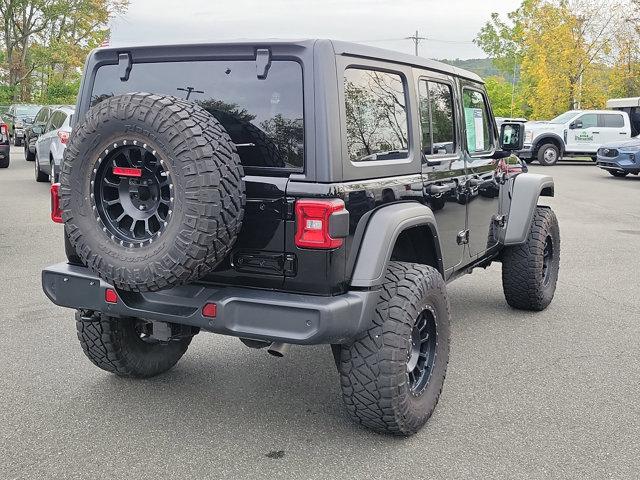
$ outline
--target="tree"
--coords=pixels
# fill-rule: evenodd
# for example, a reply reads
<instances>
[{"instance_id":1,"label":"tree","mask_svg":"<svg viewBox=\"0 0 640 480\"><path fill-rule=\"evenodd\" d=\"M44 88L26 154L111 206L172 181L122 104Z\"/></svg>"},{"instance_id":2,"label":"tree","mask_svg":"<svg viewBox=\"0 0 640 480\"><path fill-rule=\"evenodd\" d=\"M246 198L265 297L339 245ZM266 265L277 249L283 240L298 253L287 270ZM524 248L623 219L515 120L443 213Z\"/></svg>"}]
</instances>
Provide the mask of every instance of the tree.
<instances>
[{"instance_id":1,"label":"tree","mask_svg":"<svg viewBox=\"0 0 640 480\"><path fill-rule=\"evenodd\" d=\"M128 6L128 0L0 0L0 11L2 22L0 35L4 51L4 59L3 66L7 72L6 84L11 91L14 100L30 101L34 98L47 101L51 94L57 95L69 85L77 84L79 77L79 69L90 49L96 47L108 34L108 25L111 16L124 13ZM69 99L71 95L66 93L61 98Z\"/></svg>"},{"instance_id":2,"label":"tree","mask_svg":"<svg viewBox=\"0 0 640 480\"><path fill-rule=\"evenodd\" d=\"M491 101L492 108L495 116L502 117L521 117L525 115L522 109L520 100L522 96L519 90L514 91L512 83L506 81L501 77L490 77L485 80L486 91Z\"/></svg>"},{"instance_id":3,"label":"tree","mask_svg":"<svg viewBox=\"0 0 640 480\"><path fill-rule=\"evenodd\" d=\"M602 74L611 62L611 54L614 42L618 38L621 15L621 0L524 0L519 9L509 14L506 21L494 14L477 36L476 43L495 59L496 65L506 73L519 63L521 72L520 84L521 98L525 105L525 112L535 118L549 118L571 108L601 107L607 94L608 83Z\"/></svg>"}]
</instances>

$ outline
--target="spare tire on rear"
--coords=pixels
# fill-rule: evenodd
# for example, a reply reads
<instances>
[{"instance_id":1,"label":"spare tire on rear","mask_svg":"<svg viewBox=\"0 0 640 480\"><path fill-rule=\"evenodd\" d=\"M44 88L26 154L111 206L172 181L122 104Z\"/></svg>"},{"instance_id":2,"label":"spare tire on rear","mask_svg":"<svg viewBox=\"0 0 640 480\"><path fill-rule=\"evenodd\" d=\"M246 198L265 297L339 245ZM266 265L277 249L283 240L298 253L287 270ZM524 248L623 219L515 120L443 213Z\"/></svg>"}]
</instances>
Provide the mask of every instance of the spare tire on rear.
<instances>
[{"instance_id":1,"label":"spare tire on rear","mask_svg":"<svg viewBox=\"0 0 640 480\"><path fill-rule=\"evenodd\" d=\"M195 104L171 97L142 93L134 93L110 98L91 108L75 128L65 153L61 177L61 202L67 235L83 262L101 278L119 288L132 291L152 291L184 284L198 279L213 269L229 254L241 227L245 199L242 167L233 142L221 124L210 114Z\"/></svg>"}]
</instances>

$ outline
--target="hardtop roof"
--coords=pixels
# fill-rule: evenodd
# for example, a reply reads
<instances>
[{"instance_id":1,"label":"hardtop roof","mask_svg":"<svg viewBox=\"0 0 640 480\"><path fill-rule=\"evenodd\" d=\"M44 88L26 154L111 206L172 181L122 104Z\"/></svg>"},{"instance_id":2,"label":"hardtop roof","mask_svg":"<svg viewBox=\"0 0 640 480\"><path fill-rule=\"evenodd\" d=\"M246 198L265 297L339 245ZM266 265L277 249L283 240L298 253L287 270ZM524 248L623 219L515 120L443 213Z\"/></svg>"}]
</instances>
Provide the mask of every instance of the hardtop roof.
<instances>
[{"instance_id":1,"label":"hardtop roof","mask_svg":"<svg viewBox=\"0 0 640 480\"><path fill-rule=\"evenodd\" d=\"M351 42L319 39L284 40L278 39L257 39L255 40L244 40L217 42L185 44L150 45L109 47L96 49L95 52L114 52L131 51L134 55L134 62L137 53L144 55L161 48L165 48L174 53L179 50L201 50L209 46L221 47L244 47L251 46L255 48L267 48L271 45L283 46L288 45L306 49L312 49L317 45L330 44L336 55L341 55L375 59L427 69L464 78L479 83L483 83L482 79L475 73L437 61L395 51Z\"/></svg>"}]
</instances>

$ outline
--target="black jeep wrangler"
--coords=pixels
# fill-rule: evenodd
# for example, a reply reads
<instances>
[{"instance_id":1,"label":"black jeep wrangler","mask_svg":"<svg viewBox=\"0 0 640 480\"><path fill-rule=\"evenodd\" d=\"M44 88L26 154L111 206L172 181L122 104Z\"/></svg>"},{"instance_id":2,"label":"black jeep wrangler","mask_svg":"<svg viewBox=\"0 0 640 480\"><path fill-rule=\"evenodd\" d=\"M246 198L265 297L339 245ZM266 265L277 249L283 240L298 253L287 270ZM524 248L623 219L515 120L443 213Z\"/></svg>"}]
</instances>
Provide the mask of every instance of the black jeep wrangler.
<instances>
[{"instance_id":1,"label":"black jeep wrangler","mask_svg":"<svg viewBox=\"0 0 640 480\"><path fill-rule=\"evenodd\" d=\"M72 137L66 151L60 184L52 187L53 219L63 221L68 261L43 270L43 290L55 304L76 309L77 334L85 353L98 367L121 376L150 377L171 369L186 351L194 335L201 331L237 336L249 348L265 348L281 357L290 345L328 344L332 347L347 410L355 421L378 431L407 436L418 431L432 414L443 386L449 353L450 312L445 283L494 261L502 262L504 292L509 305L517 309L542 310L552 302L558 276L560 248L559 228L553 210L537 205L539 196L554 196L554 183L551 177L526 173L526 166L510 153L522 149L523 125L505 123L499 133L480 77L437 62L353 44L320 40L98 49L90 55L85 68Z\"/></svg>"}]
</instances>

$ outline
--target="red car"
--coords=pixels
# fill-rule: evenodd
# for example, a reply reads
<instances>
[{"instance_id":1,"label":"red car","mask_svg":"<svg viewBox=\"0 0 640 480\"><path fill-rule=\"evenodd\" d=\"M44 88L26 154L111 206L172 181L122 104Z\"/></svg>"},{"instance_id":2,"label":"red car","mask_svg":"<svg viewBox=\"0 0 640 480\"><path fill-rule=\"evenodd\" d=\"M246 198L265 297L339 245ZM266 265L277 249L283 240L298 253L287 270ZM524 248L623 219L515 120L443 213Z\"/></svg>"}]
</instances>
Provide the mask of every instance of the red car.
<instances>
[{"instance_id":1,"label":"red car","mask_svg":"<svg viewBox=\"0 0 640 480\"><path fill-rule=\"evenodd\" d=\"M10 161L10 150L9 137L8 126L0 116L0 168L8 168Z\"/></svg>"}]
</instances>

